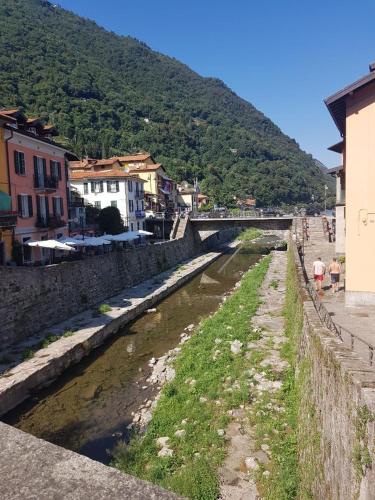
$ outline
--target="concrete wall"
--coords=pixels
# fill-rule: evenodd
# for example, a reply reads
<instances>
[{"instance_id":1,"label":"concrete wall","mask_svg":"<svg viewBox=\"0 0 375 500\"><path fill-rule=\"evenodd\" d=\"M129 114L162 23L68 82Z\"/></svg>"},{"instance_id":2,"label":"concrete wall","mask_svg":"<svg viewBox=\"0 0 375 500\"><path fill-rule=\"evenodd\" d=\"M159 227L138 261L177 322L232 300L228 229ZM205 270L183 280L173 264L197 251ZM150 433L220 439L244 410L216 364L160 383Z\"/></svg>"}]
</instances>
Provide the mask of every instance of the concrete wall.
<instances>
[{"instance_id":1,"label":"concrete wall","mask_svg":"<svg viewBox=\"0 0 375 500\"><path fill-rule=\"evenodd\" d=\"M74 262L67 262L60 265L36 268L23 268L0 267L0 316L2 320L0 324L0 339L3 347L33 334L99 303L123 289L141 282L201 252L207 251L235 236L236 229L223 230L202 242L199 237L188 225L183 238L124 251L115 252Z\"/></svg>"},{"instance_id":2,"label":"concrete wall","mask_svg":"<svg viewBox=\"0 0 375 500\"><path fill-rule=\"evenodd\" d=\"M346 176L346 299L348 305L375 304L375 267L363 265L367 262L372 262L375 251L375 170L373 166L375 159L375 143L372 132L375 128L375 83L357 91L347 98L346 137L346 160L345 164Z\"/></svg>"},{"instance_id":3,"label":"concrete wall","mask_svg":"<svg viewBox=\"0 0 375 500\"><path fill-rule=\"evenodd\" d=\"M268 218L257 217L255 218L235 218L231 219L221 218L194 219L191 221L193 226L196 231L202 231L219 230L227 228L237 228L238 231L253 227L265 230L287 230L291 228L293 222L293 218L280 217Z\"/></svg>"},{"instance_id":4,"label":"concrete wall","mask_svg":"<svg viewBox=\"0 0 375 500\"><path fill-rule=\"evenodd\" d=\"M322 325L313 304L304 288L304 279L298 257L295 258L296 269L304 311L304 325L299 344L297 371L297 386L300 391L300 405L298 419L299 468L301 480L299 498L306 498L348 500L354 499L369 500L375 497L375 371Z\"/></svg>"}]
</instances>

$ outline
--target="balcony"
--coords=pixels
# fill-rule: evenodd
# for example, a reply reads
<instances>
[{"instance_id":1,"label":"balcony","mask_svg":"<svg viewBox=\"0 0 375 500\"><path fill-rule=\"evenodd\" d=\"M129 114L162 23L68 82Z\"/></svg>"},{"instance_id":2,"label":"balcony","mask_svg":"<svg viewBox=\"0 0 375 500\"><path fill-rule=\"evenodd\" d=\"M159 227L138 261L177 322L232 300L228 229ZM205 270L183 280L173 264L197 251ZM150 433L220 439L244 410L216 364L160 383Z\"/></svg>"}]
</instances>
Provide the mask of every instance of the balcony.
<instances>
[{"instance_id":1,"label":"balcony","mask_svg":"<svg viewBox=\"0 0 375 500\"><path fill-rule=\"evenodd\" d=\"M45 191L54 191L57 189L58 185L58 181L59 180L54 177L48 176L35 176L34 174L34 188L38 190Z\"/></svg>"},{"instance_id":2,"label":"balcony","mask_svg":"<svg viewBox=\"0 0 375 500\"><path fill-rule=\"evenodd\" d=\"M0 229L8 229L15 227L17 222L17 212L10 211L4 210L0 210Z\"/></svg>"},{"instance_id":3,"label":"balcony","mask_svg":"<svg viewBox=\"0 0 375 500\"><path fill-rule=\"evenodd\" d=\"M66 226L66 221L64 220L59 216L44 216L38 215L36 224L36 227L41 228L48 228L55 229L57 228Z\"/></svg>"},{"instance_id":4,"label":"balcony","mask_svg":"<svg viewBox=\"0 0 375 500\"><path fill-rule=\"evenodd\" d=\"M138 200L143 200L144 198L144 193L145 195L144 191L135 191L135 199Z\"/></svg>"},{"instance_id":5,"label":"balcony","mask_svg":"<svg viewBox=\"0 0 375 500\"><path fill-rule=\"evenodd\" d=\"M145 216L145 211L137 210L135 212L135 217L138 218L144 218Z\"/></svg>"}]
</instances>

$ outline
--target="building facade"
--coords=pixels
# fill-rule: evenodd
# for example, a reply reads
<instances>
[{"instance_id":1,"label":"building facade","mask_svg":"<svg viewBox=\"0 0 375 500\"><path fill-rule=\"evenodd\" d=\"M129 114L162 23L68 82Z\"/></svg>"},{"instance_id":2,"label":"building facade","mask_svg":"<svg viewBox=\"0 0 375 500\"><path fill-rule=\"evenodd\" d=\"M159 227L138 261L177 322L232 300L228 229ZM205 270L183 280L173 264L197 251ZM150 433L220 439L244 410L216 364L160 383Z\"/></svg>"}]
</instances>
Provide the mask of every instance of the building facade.
<instances>
[{"instance_id":1,"label":"building facade","mask_svg":"<svg viewBox=\"0 0 375 500\"><path fill-rule=\"evenodd\" d=\"M13 249L18 248L18 260L25 264L42 263L48 259L49 253L37 248L33 249L26 244L32 241L37 241L57 238L68 234L67 218L68 214L67 189L66 149L52 141L52 137L58 133L52 126L45 126L39 119L29 119L18 110L4 110L0 112L9 118L9 122L3 127L4 138L8 168L9 187L12 209L18 213L14 235Z\"/></svg>"},{"instance_id":2,"label":"building facade","mask_svg":"<svg viewBox=\"0 0 375 500\"><path fill-rule=\"evenodd\" d=\"M116 158L121 164L125 171L137 176L145 182L144 186L145 196L145 209L151 214L155 214L161 212L174 213L177 208L177 186L176 182L169 178L162 164L156 163L152 156L148 153L140 153L138 154L118 157Z\"/></svg>"},{"instance_id":3,"label":"building facade","mask_svg":"<svg viewBox=\"0 0 375 500\"><path fill-rule=\"evenodd\" d=\"M328 98L325 102L337 126L342 137L339 151L342 156L343 163L336 175L337 181L338 204L341 209L341 216L337 218L336 226L338 231L344 231L344 236L346 276L346 305L375 305L375 269L372 263L375 250L375 171L373 164L375 157L375 143L374 139L375 123L375 65L370 65L370 71L367 75Z\"/></svg>"},{"instance_id":4,"label":"building facade","mask_svg":"<svg viewBox=\"0 0 375 500\"><path fill-rule=\"evenodd\" d=\"M85 202L99 209L111 206L118 208L125 226L131 231L145 229L144 191L143 187L144 181L136 176L134 176L117 168L107 168L101 169L100 160L95 169L93 165L91 169L80 169L74 168L70 170L70 185Z\"/></svg>"}]
</instances>

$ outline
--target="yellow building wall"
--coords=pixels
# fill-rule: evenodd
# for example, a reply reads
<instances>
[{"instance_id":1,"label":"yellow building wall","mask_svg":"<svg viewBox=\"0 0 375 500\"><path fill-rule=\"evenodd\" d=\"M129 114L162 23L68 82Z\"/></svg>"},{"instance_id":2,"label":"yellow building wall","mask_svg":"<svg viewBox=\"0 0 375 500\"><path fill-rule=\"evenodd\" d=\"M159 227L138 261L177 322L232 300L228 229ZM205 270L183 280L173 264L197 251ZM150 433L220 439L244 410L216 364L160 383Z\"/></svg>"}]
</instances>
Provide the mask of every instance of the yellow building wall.
<instances>
[{"instance_id":1,"label":"yellow building wall","mask_svg":"<svg viewBox=\"0 0 375 500\"><path fill-rule=\"evenodd\" d=\"M0 126L0 190L5 193L10 194L9 186L8 171L5 140L4 139L4 128ZM2 230L0 227L0 240L3 240L5 243L5 252L7 260L11 258L13 234L12 230Z\"/></svg>"},{"instance_id":2,"label":"yellow building wall","mask_svg":"<svg viewBox=\"0 0 375 500\"><path fill-rule=\"evenodd\" d=\"M347 102L346 135L346 152L345 157L346 179L346 278L347 304L358 304L375 303L375 267L374 263L375 253L375 84L349 96Z\"/></svg>"}]
</instances>

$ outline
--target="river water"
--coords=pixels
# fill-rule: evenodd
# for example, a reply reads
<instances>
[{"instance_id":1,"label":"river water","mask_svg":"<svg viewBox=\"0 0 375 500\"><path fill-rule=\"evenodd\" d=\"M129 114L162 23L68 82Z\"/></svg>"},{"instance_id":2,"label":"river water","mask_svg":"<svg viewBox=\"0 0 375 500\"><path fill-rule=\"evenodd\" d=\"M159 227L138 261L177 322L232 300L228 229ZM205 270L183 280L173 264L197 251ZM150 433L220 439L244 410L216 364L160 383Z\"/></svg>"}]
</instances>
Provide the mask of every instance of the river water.
<instances>
[{"instance_id":1,"label":"river water","mask_svg":"<svg viewBox=\"0 0 375 500\"><path fill-rule=\"evenodd\" d=\"M231 253L223 255L206 269L177 291L158 304L155 313L144 314L79 363L68 370L55 382L19 406L5 417L4 421L26 432L104 463L108 463L111 458L111 451L118 441L127 438L126 426L132 421L132 413L145 401L154 397L155 388L149 386L145 381L151 372L148 363L151 357L158 358L177 345L184 328L191 324L195 324L218 308L223 296L261 256L253 251L244 247Z\"/></svg>"}]
</instances>

